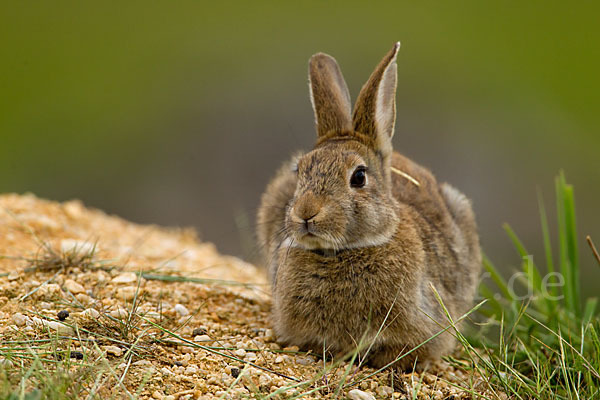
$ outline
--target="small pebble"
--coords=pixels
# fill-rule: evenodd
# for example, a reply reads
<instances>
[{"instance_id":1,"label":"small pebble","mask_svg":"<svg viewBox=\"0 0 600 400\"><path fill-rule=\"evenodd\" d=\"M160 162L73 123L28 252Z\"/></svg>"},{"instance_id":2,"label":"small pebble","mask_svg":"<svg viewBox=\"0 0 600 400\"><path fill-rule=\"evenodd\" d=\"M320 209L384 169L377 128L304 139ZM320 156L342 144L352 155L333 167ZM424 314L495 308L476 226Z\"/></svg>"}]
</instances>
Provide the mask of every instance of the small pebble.
<instances>
[{"instance_id":1,"label":"small pebble","mask_svg":"<svg viewBox=\"0 0 600 400\"><path fill-rule=\"evenodd\" d=\"M297 356L296 361L297 364L305 366L310 365L314 363L314 361L312 358L308 357L298 357Z\"/></svg>"},{"instance_id":2,"label":"small pebble","mask_svg":"<svg viewBox=\"0 0 600 400\"><path fill-rule=\"evenodd\" d=\"M370 393L357 389L353 389L348 392L348 395L349 399L354 400L375 400L375 397Z\"/></svg>"},{"instance_id":3,"label":"small pebble","mask_svg":"<svg viewBox=\"0 0 600 400\"><path fill-rule=\"evenodd\" d=\"M275 339L273 330L271 329L266 329L264 334L263 339L265 342L269 342L274 340Z\"/></svg>"},{"instance_id":4,"label":"small pebble","mask_svg":"<svg viewBox=\"0 0 600 400\"><path fill-rule=\"evenodd\" d=\"M107 281L109 277L106 272L102 271L97 271L96 274L96 280L99 282L103 282Z\"/></svg>"},{"instance_id":5,"label":"small pebble","mask_svg":"<svg viewBox=\"0 0 600 400\"><path fill-rule=\"evenodd\" d=\"M246 361L253 362L257 360L257 356L256 353L252 352L247 352L246 356L244 358Z\"/></svg>"},{"instance_id":6,"label":"small pebble","mask_svg":"<svg viewBox=\"0 0 600 400\"><path fill-rule=\"evenodd\" d=\"M71 279L67 279L64 283L64 287L70 292L74 294L84 293L85 292L85 288L80 284Z\"/></svg>"},{"instance_id":7,"label":"small pebble","mask_svg":"<svg viewBox=\"0 0 600 400\"><path fill-rule=\"evenodd\" d=\"M185 369L185 373L188 375L192 375L198 373L198 367L194 365L190 365Z\"/></svg>"},{"instance_id":8,"label":"small pebble","mask_svg":"<svg viewBox=\"0 0 600 400\"><path fill-rule=\"evenodd\" d=\"M118 307L118 308L110 312L110 315L115 318L120 319L124 319L128 317L128 311L120 307Z\"/></svg>"},{"instance_id":9,"label":"small pebble","mask_svg":"<svg viewBox=\"0 0 600 400\"><path fill-rule=\"evenodd\" d=\"M46 310L48 310L52 308L52 304L48 302L42 301L39 304L40 308Z\"/></svg>"},{"instance_id":10,"label":"small pebble","mask_svg":"<svg viewBox=\"0 0 600 400\"><path fill-rule=\"evenodd\" d=\"M186 354L179 360L178 360L182 365L183 366L187 366L191 359L192 358L190 354Z\"/></svg>"},{"instance_id":11,"label":"small pebble","mask_svg":"<svg viewBox=\"0 0 600 400\"><path fill-rule=\"evenodd\" d=\"M242 341L238 341L235 346L236 346L237 349L244 349L248 347L249 347L248 344Z\"/></svg>"},{"instance_id":12,"label":"small pebble","mask_svg":"<svg viewBox=\"0 0 600 400\"><path fill-rule=\"evenodd\" d=\"M7 278L9 281L13 281L19 279L19 275L20 276L18 271L11 271L7 277Z\"/></svg>"},{"instance_id":13,"label":"small pebble","mask_svg":"<svg viewBox=\"0 0 600 400\"><path fill-rule=\"evenodd\" d=\"M192 336L206 335L208 333L206 329L201 327L197 328L195 328L192 333Z\"/></svg>"},{"instance_id":14,"label":"small pebble","mask_svg":"<svg viewBox=\"0 0 600 400\"><path fill-rule=\"evenodd\" d=\"M27 317L21 313L15 313L14 315L13 313L12 319L15 324L16 325L20 327L26 325L27 321Z\"/></svg>"},{"instance_id":15,"label":"small pebble","mask_svg":"<svg viewBox=\"0 0 600 400\"><path fill-rule=\"evenodd\" d=\"M44 321L44 325L45 324L50 328L57 331L57 333L64 335L72 335L74 332L72 328L59 322L53 321Z\"/></svg>"},{"instance_id":16,"label":"small pebble","mask_svg":"<svg viewBox=\"0 0 600 400\"><path fill-rule=\"evenodd\" d=\"M281 347L276 343L269 343L269 346L268 347L272 350L281 350Z\"/></svg>"},{"instance_id":17,"label":"small pebble","mask_svg":"<svg viewBox=\"0 0 600 400\"><path fill-rule=\"evenodd\" d=\"M84 305L88 305L88 304L92 303L92 298L86 294L84 293L80 293L75 296L78 301Z\"/></svg>"},{"instance_id":18,"label":"small pebble","mask_svg":"<svg viewBox=\"0 0 600 400\"><path fill-rule=\"evenodd\" d=\"M164 398L164 397L163 393L158 390L156 390L152 393L152 397L155 399L159 400L163 400Z\"/></svg>"},{"instance_id":19,"label":"small pebble","mask_svg":"<svg viewBox=\"0 0 600 400\"><path fill-rule=\"evenodd\" d=\"M60 291L60 287L58 284L54 283L47 283L49 284L45 284L41 285L36 293L38 297L48 297L56 295L61 292Z\"/></svg>"},{"instance_id":20,"label":"small pebble","mask_svg":"<svg viewBox=\"0 0 600 400\"><path fill-rule=\"evenodd\" d=\"M136 282L138 278L136 274L132 272L126 272L119 275L118 275L112 279L112 282L115 283L119 284L130 283Z\"/></svg>"},{"instance_id":21,"label":"small pebble","mask_svg":"<svg viewBox=\"0 0 600 400\"><path fill-rule=\"evenodd\" d=\"M123 350L119 347L111 345L112 346L108 346L104 347L104 350L109 354L119 357L123 354Z\"/></svg>"},{"instance_id":22,"label":"small pebble","mask_svg":"<svg viewBox=\"0 0 600 400\"><path fill-rule=\"evenodd\" d=\"M284 359L282 356L277 356L274 361L275 363L280 364L278 363L283 363Z\"/></svg>"},{"instance_id":23,"label":"small pebble","mask_svg":"<svg viewBox=\"0 0 600 400\"><path fill-rule=\"evenodd\" d=\"M153 311L150 311L145 314L145 317L151 319L160 320L161 318L161 314L157 312Z\"/></svg>"},{"instance_id":24,"label":"small pebble","mask_svg":"<svg viewBox=\"0 0 600 400\"><path fill-rule=\"evenodd\" d=\"M242 358L246 356L246 351L243 349L238 349L234 351L234 354L239 357Z\"/></svg>"},{"instance_id":25,"label":"small pebble","mask_svg":"<svg viewBox=\"0 0 600 400\"><path fill-rule=\"evenodd\" d=\"M57 314L57 316L60 321L64 321L68 316L69 318L69 311L65 310L60 310Z\"/></svg>"},{"instance_id":26,"label":"small pebble","mask_svg":"<svg viewBox=\"0 0 600 400\"><path fill-rule=\"evenodd\" d=\"M180 304L176 304L174 308L177 313L181 316L187 316L191 313L189 311L184 305Z\"/></svg>"},{"instance_id":27,"label":"small pebble","mask_svg":"<svg viewBox=\"0 0 600 400\"><path fill-rule=\"evenodd\" d=\"M270 384L272 380L267 374L261 374L259 378L259 385L264 387L268 387Z\"/></svg>"},{"instance_id":28,"label":"small pebble","mask_svg":"<svg viewBox=\"0 0 600 400\"><path fill-rule=\"evenodd\" d=\"M194 342L204 342L211 341L211 338L207 335L199 335L194 337Z\"/></svg>"},{"instance_id":29,"label":"small pebble","mask_svg":"<svg viewBox=\"0 0 600 400\"><path fill-rule=\"evenodd\" d=\"M135 295L140 296L142 291L141 288L139 288L135 286L125 286L127 287L122 287L118 288L116 293L116 297L125 300L132 300L137 296Z\"/></svg>"},{"instance_id":30,"label":"small pebble","mask_svg":"<svg viewBox=\"0 0 600 400\"><path fill-rule=\"evenodd\" d=\"M84 310L83 314L93 319L98 319L100 316L100 312L92 308L87 308L89 309Z\"/></svg>"},{"instance_id":31,"label":"small pebble","mask_svg":"<svg viewBox=\"0 0 600 400\"><path fill-rule=\"evenodd\" d=\"M379 386L376 391L378 395L382 398L387 398L391 397L393 393L393 389L391 387L387 386Z\"/></svg>"}]
</instances>

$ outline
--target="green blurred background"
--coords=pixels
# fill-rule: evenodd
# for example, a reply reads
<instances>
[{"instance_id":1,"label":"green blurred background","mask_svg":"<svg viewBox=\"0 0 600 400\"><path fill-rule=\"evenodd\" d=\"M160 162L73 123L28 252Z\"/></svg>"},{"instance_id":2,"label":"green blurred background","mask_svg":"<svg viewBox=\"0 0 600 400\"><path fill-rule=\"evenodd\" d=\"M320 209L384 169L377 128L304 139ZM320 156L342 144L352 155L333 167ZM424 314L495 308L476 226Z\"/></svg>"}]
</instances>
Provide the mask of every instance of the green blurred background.
<instances>
[{"instance_id":1,"label":"green blurred background","mask_svg":"<svg viewBox=\"0 0 600 400\"><path fill-rule=\"evenodd\" d=\"M6 2L0 6L0 192L30 192L53 200L81 199L87 204L138 222L197 227L203 239L215 242L220 250L252 260L257 257L252 238L254 216L261 192L277 166L297 148L310 149L315 137L307 85L307 59L321 50L337 57L354 98L376 64L397 39L401 41L395 147L434 171L440 179L451 182L473 199L485 252L507 271L521 261L500 226L509 221L538 258L543 257L535 187L542 189L550 212L554 212L553 178L561 167L575 186L580 232L600 240L599 108L600 104L600 3L551 1L519 2L253 2ZM581 245L586 291L592 293L600 273L583 241Z\"/></svg>"}]
</instances>

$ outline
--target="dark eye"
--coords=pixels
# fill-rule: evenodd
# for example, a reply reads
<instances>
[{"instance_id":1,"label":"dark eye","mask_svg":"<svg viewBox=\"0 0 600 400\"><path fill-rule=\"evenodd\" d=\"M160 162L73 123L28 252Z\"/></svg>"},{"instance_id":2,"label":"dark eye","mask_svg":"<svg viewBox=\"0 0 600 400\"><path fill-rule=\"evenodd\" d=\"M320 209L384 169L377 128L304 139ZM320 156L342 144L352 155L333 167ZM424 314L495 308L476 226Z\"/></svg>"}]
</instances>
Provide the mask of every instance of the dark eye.
<instances>
[{"instance_id":1,"label":"dark eye","mask_svg":"<svg viewBox=\"0 0 600 400\"><path fill-rule=\"evenodd\" d=\"M362 166L359 166L353 173L351 178L350 180L350 184L352 187L359 188L364 186L366 182L366 167Z\"/></svg>"}]
</instances>

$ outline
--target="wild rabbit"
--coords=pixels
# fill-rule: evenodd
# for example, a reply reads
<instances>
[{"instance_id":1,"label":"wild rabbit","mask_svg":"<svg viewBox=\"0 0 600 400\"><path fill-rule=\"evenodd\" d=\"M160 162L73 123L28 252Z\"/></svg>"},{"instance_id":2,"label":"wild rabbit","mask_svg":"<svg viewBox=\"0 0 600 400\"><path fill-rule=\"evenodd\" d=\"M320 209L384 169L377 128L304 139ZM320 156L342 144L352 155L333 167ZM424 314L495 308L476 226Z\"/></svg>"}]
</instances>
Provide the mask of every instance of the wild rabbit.
<instances>
[{"instance_id":1,"label":"wild rabbit","mask_svg":"<svg viewBox=\"0 0 600 400\"><path fill-rule=\"evenodd\" d=\"M309 61L310 93L316 121L317 141L313 151L295 157L281 168L264 193L258 215L258 236L265 253L272 286L274 331L280 341L322 354L324 350L339 355L353 351L361 341L360 355L377 368L398 360L395 365L407 369L418 363L433 360L452 350L454 342L450 333L443 333L407 355L402 356L441 331L449 322L431 287L435 287L452 317L457 318L469 310L473 303L481 261L479 242L474 215L469 200L460 192L446 183L439 184L428 170L391 149L395 120L395 97L397 77L398 42L383 59L361 90L352 113L348 89L335 59L323 53L315 54Z\"/></svg>"}]
</instances>

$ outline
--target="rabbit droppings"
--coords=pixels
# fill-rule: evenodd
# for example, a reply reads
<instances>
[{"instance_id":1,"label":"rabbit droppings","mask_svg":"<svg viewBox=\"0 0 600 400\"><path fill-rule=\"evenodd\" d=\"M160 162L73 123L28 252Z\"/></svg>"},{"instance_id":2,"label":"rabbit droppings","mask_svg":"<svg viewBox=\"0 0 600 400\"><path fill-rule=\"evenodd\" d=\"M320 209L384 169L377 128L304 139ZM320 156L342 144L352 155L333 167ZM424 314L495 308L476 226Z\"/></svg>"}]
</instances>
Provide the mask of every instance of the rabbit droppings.
<instances>
[{"instance_id":1,"label":"rabbit droppings","mask_svg":"<svg viewBox=\"0 0 600 400\"><path fill-rule=\"evenodd\" d=\"M400 358L394 365L404 369L436 359L452 350L454 343L452 335L446 332L412 350L448 326L448 320L432 288L436 289L452 318L457 319L472 307L481 261L480 249L475 219L469 200L460 192L446 183L439 184L430 171L391 149L395 120L398 42L382 60L360 92L352 114L349 92L337 62L329 55L317 53L309 61L310 93L316 121L317 141L313 151L293 158L281 168L263 194L258 214L258 236L264 251L273 292L272 322L279 341L321 354L325 352L339 356L359 349L359 356L375 367L382 367Z\"/></svg>"}]
</instances>

